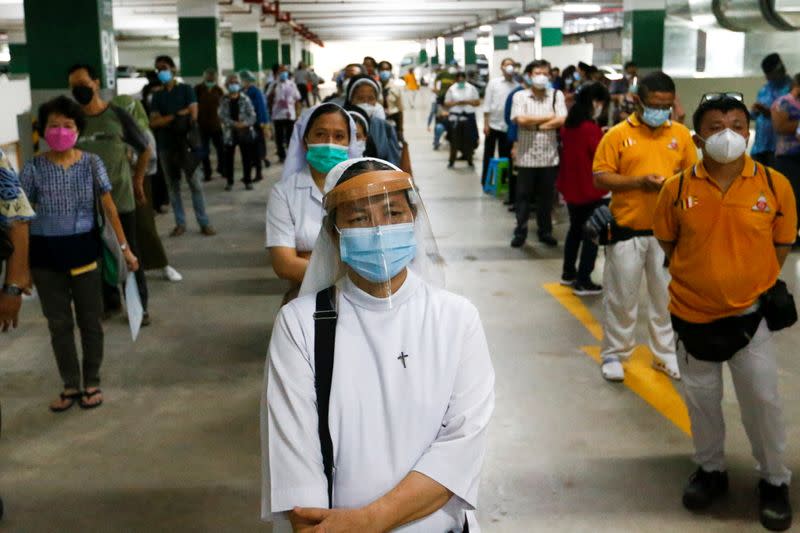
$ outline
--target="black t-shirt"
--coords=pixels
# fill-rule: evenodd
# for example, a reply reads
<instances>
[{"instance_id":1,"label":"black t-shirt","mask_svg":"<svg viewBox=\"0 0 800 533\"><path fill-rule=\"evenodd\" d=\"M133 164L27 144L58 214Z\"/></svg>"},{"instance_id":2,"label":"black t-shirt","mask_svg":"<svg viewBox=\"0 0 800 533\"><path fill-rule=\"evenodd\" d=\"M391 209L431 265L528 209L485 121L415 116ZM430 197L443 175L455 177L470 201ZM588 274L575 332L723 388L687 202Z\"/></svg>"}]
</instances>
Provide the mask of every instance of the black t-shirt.
<instances>
[{"instance_id":1,"label":"black t-shirt","mask_svg":"<svg viewBox=\"0 0 800 533\"><path fill-rule=\"evenodd\" d=\"M235 122L239 122L239 102L238 98L235 99L230 97L229 102L229 112L231 120Z\"/></svg>"},{"instance_id":2,"label":"black t-shirt","mask_svg":"<svg viewBox=\"0 0 800 533\"><path fill-rule=\"evenodd\" d=\"M182 110L197 102L195 91L191 86L183 83L178 83L170 91L165 88L160 91L154 93L151 104L151 112L156 112L163 116L173 115ZM160 151L172 149L176 144L176 136L169 125L154 129L158 145Z\"/></svg>"}]
</instances>

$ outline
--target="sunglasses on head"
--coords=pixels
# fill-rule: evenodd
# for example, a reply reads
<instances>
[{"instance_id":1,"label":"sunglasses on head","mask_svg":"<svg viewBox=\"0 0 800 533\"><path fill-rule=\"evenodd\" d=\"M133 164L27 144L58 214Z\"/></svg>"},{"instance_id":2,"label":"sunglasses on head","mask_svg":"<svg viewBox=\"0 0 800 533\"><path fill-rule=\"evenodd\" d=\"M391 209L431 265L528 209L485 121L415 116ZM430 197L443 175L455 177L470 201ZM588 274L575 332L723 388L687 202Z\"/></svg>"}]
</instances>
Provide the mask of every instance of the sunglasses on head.
<instances>
[{"instance_id":1,"label":"sunglasses on head","mask_svg":"<svg viewBox=\"0 0 800 533\"><path fill-rule=\"evenodd\" d=\"M737 100L743 103L744 99L743 94L739 92L710 92L712 93L707 93L702 96L700 103L717 101L722 99L729 98Z\"/></svg>"}]
</instances>

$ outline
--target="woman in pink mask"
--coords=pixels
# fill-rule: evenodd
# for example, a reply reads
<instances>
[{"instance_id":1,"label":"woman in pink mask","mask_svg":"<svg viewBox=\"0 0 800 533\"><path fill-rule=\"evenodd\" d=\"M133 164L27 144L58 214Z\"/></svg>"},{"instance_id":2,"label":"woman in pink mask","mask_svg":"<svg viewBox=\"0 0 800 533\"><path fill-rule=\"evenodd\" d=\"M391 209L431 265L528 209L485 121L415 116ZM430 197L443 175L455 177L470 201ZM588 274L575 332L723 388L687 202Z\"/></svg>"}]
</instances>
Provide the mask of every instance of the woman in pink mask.
<instances>
[{"instance_id":1,"label":"woman in pink mask","mask_svg":"<svg viewBox=\"0 0 800 533\"><path fill-rule=\"evenodd\" d=\"M49 405L52 412L63 412L77 403L84 409L97 408L103 401L100 385L100 368L103 356L102 302L101 275L98 260L101 250L101 241L96 225L96 198L102 207L107 222L112 226L122 249L128 268L132 271L138 270L138 260L129 249L110 192L112 188L102 162L98 156L75 149L75 144L84 124L84 116L79 104L64 96L60 96L40 106L38 114L38 128L51 150L28 161L20 176L21 186L38 213L30 228L30 267L51 335L51 340L58 368L64 384L63 392ZM74 326L77 321L84 358L79 359L74 338Z\"/></svg>"}]
</instances>

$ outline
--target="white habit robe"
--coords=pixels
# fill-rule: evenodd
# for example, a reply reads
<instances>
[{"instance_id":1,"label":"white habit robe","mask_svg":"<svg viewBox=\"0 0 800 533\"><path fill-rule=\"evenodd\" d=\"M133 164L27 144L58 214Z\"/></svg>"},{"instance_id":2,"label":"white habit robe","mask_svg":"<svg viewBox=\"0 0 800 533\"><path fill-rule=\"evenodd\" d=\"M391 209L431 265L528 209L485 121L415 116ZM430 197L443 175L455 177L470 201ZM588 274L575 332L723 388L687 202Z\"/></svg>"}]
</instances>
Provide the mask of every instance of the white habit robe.
<instances>
[{"instance_id":1,"label":"white habit robe","mask_svg":"<svg viewBox=\"0 0 800 533\"><path fill-rule=\"evenodd\" d=\"M410 271L404 284L391 298L391 309L387 299L374 298L356 287L347 277L338 284L337 299L338 319L329 418L335 464L333 500L334 508L357 508L368 504L392 490L410 471L417 471L437 481L455 494L441 510L395 530L420 533L461 532L467 516L471 532L480 531L472 512L476 507L480 473L487 442L487 428L494 406L494 373L478 310L464 298L432 286ZM328 499L317 427L318 420L314 382L314 327L315 295L306 295L283 306L274 325L266 365L265 392L261 407L263 476L262 519L275 521L275 532L286 526L286 512L296 506L328 508Z\"/></svg>"}]
</instances>

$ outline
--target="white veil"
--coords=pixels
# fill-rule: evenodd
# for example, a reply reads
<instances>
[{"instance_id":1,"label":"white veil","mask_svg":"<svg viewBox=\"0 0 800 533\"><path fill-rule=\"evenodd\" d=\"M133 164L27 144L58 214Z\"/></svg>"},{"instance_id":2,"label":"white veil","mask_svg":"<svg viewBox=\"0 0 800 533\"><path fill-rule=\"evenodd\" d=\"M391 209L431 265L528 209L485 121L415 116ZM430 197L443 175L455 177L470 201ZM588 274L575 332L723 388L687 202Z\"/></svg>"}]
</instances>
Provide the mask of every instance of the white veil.
<instances>
[{"instance_id":1,"label":"white veil","mask_svg":"<svg viewBox=\"0 0 800 533\"><path fill-rule=\"evenodd\" d=\"M444 288L445 284L444 261L439 252L425 207L415 185L409 192L410 200L417 210L414 224L417 252L409 267L414 273L433 286ZM327 228L327 214L311 255L309 266L306 271L299 295L314 294L333 285L346 274L347 269L340 259L340 252ZM328 173L323 192L328 193L334 188L344 172L351 166L362 161L375 161L388 165L394 169L400 171L398 167L386 161L375 158L362 157L348 160L339 164Z\"/></svg>"},{"instance_id":2,"label":"white veil","mask_svg":"<svg viewBox=\"0 0 800 533\"><path fill-rule=\"evenodd\" d=\"M356 158L361 156L357 143L357 130L352 117L340 106L329 102L327 103L321 103L305 110L295 123L289 144L285 161L281 176L281 179L286 179L308 167L306 156L306 149L303 142L303 136L310 116L321 106L334 106L339 108L349 117L350 141L348 148L348 158Z\"/></svg>"}]
</instances>

